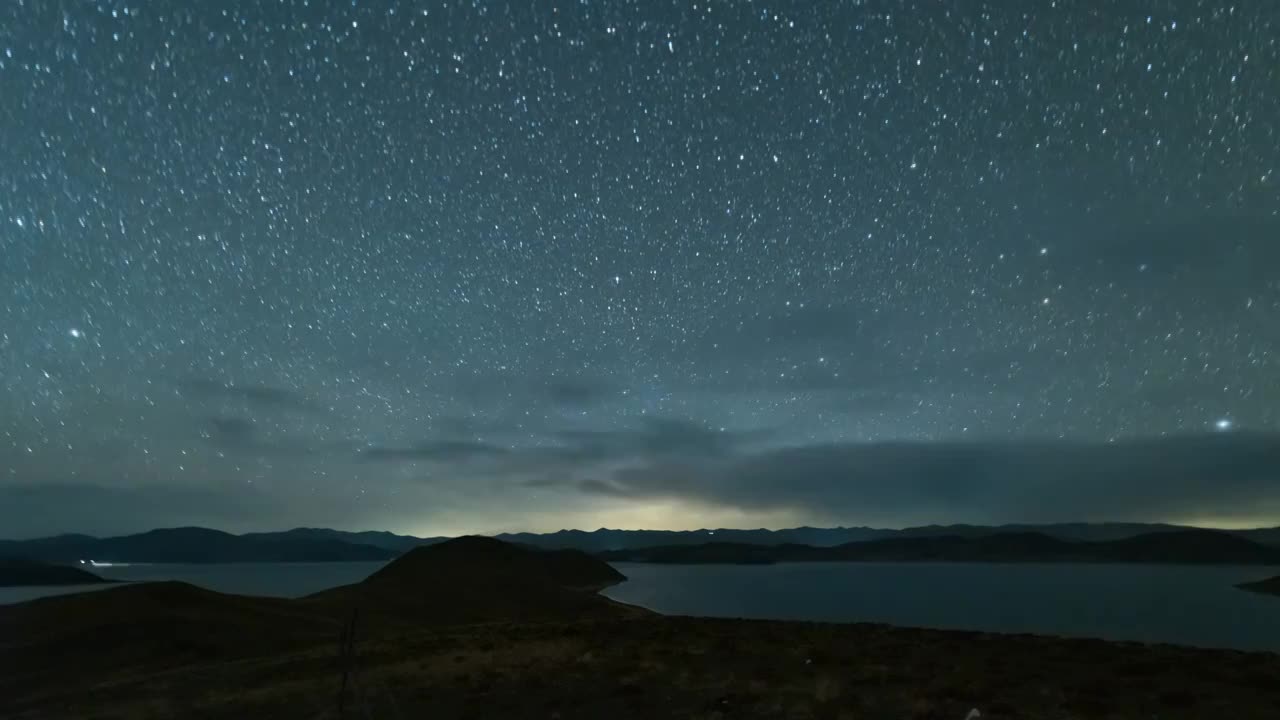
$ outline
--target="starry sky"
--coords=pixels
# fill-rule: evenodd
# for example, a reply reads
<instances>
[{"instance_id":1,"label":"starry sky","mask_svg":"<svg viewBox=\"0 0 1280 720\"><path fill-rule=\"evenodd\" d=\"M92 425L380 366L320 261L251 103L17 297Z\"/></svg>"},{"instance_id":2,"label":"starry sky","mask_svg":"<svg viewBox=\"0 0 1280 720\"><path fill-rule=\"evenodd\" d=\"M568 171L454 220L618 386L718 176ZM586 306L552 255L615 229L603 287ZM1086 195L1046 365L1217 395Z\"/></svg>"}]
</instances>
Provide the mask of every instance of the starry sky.
<instances>
[{"instance_id":1,"label":"starry sky","mask_svg":"<svg viewBox=\"0 0 1280 720\"><path fill-rule=\"evenodd\" d=\"M0 16L0 536L122 532L196 523L240 532L310 525L434 534L607 527L671 528L1130 519L1225 525L1280 524L1280 3L1191 0L1078 1L540 0L518 2L6 0Z\"/></svg>"}]
</instances>

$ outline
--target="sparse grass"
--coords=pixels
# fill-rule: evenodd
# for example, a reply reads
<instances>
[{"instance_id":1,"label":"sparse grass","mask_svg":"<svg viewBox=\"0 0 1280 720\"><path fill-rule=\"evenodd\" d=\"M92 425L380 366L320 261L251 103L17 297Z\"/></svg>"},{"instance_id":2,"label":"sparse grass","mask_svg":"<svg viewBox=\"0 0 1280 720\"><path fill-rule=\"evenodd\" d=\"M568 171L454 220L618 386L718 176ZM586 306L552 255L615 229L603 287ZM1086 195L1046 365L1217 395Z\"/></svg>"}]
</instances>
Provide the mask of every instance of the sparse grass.
<instances>
[{"instance_id":1,"label":"sparse grass","mask_svg":"<svg viewBox=\"0 0 1280 720\"><path fill-rule=\"evenodd\" d=\"M405 637L373 639L360 649L359 700L372 717L643 718L934 718L958 720L976 706L989 718L1271 718L1280 712L1280 686L1258 682L1264 674L1280 679L1280 656L1228 657L1227 662L1251 666L1251 675L1205 675L1200 668L1225 661L1220 652L1022 637L975 638L918 630L673 618L574 623L571 633L564 624L481 626L425 630ZM168 671L159 684L154 676L132 673L90 690L63 696L64 703L24 705L20 718L80 717L85 706L99 710L97 717L136 718L172 715L211 718L269 717L332 718L338 676L333 657L314 649L288 655ZM677 633L652 632L656 626L671 626ZM1125 667L1132 677L1114 672Z\"/></svg>"}]
</instances>

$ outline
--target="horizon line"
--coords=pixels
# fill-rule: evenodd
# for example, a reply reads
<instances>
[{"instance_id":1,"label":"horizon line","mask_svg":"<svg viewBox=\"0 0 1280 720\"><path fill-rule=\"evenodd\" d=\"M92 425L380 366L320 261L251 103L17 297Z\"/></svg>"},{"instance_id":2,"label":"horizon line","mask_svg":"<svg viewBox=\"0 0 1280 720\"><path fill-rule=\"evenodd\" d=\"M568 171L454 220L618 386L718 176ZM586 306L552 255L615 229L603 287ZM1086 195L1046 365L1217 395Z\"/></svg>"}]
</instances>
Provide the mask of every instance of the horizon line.
<instances>
[{"instance_id":1,"label":"horizon line","mask_svg":"<svg viewBox=\"0 0 1280 720\"><path fill-rule=\"evenodd\" d=\"M690 529L617 528L601 527L591 530L576 528L563 528L552 531L512 531L417 535L386 530L341 530L329 527L299 526L282 530L257 530L234 532L206 526L190 525L154 527L146 530L105 535L95 535L77 532L66 532L17 538L0 538L0 542L26 542L72 536L79 536L100 539L135 536L153 532L183 530L204 530L239 537L251 535L277 534L306 530L331 531L350 534L373 533L385 533L397 536L426 540L431 539L450 539L469 536L492 537L507 535L554 535L563 533L636 532L671 533L764 532L776 533L800 530L832 531L851 530L894 532L932 528L986 528L997 529L1013 527L1040 528L1070 525L1101 527L1121 525L1130 525L1233 532L1242 532L1280 529L1280 525L1266 525L1230 527L1163 521L1106 520L1098 521L1013 522L994 524L972 523L933 523L895 527L881 527L866 525L843 525L825 526L803 525L774 528L760 527L748 528L706 527Z\"/></svg>"}]
</instances>

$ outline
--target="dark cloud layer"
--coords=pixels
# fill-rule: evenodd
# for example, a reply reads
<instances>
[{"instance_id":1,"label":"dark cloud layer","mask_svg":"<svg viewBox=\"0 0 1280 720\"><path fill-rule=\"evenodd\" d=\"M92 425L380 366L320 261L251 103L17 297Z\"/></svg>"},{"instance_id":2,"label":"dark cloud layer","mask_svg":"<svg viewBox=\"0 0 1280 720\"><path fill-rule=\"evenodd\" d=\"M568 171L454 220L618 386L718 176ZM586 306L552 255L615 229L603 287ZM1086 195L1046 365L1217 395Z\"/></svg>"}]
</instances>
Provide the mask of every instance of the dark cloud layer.
<instances>
[{"instance_id":1,"label":"dark cloud layer","mask_svg":"<svg viewBox=\"0 0 1280 720\"><path fill-rule=\"evenodd\" d=\"M619 384L595 377L558 374L532 374L506 371L460 373L450 378L447 384L450 391L474 403L489 405L499 402L519 407L543 407L585 408L621 396L625 390Z\"/></svg>"},{"instance_id":2,"label":"dark cloud layer","mask_svg":"<svg viewBox=\"0 0 1280 720\"><path fill-rule=\"evenodd\" d=\"M180 389L191 397L208 400L233 400L242 401L251 406L263 409L274 409L304 412L321 412L322 408L302 394L289 389L262 385L250 385L228 384L205 379L187 379L179 383Z\"/></svg>"},{"instance_id":3,"label":"dark cloud layer","mask_svg":"<svg viewBox=\"0 0 1280 720\"><path fill-rule=\"evenodd\" d=\"M361 459L373 462L421 461L443 463L460 463L472 460L497 458L507 454L507 450L499 446L479 441L435 441L404 448L390 447L373 447L362 450L359 455Z\"/></svg>"},{"instance_id":4,"label":"dark cloud layer","mask_svg":"<svg viewBox=\"0 0 1280 720\"><path fill-rule=\"evenodd\" d=\"M795 508L819 516L873 518L892 524L907 518L945 518L970 522L1101 520L1155 520L1172 517L1254 517L1280 511L1280 435L1222 433L1106 443L1036 442L1011 444L994 442L940 443L831 444L779 448L740 455L729 461L709 464L702 458L649 462L619 471L612 478L607 491L634 497L681 497L751 509Z\"/></svg>"},{"instance_id":5,"label":"dark cloud layer","mask_svg":"<svg viewBox=\"0 0 1280 720\"><path fill-rule=\"evenodd\" d=\"M1158 520L1166 518L1253 516L1280 511L1280 435L1244 432L1221 432L1103 442L1043 440L1007 441L778 444L772 434L717 431L694 422L655 419L632 429L554 432L546 445L507 448L483 443L433 443L410 449L372 449L363 454L369 460L442 462L495 461L488 471L533 488L555 489L629 500L685 500L752 511L796 510L811 516L891 525L942 518L986 523L1088 520Z\"/></svg>"},{"instance_id":6,"label":"dark cloud layer","mask_svg":"<svg viewBox=\"0 0 1280 720\"><path fill-rule=\"evenodd\" d=\"M349 441L316 437L310 435L284 432L269 426L265 432L260 424L248 418L232 416L217 416L208 419L199 434L209 445L223 451L250 458L292 458L303 460L341 459L353 451L353 444Z\"/></svg>"},{"instance_id":7,"label":"dark cloud layer","mask_svg":"<svg viewBox=\"0 0 1280 720\"><path fill-rule=\"evenodd\" d=\"M1205 518L1247 520L1280 512L1280 434L1220 433L1104 443L1061 442L839 443L755 448L741 437L671 420L628 431L561 434L558 445L510 449L478 442L435 441L410 448L370 448L358 455L366 463L430 462L459 473L473 462L485 462L492 502L515 502L523 490L553 492L572 503L575 495L621 503L685 501L695 506L726 507L752 512L792 511L819 521L898 526L943 520L978 523L1080 521L1151 521ZM0 487L0 520L12 535L28 534L54 512L63 528L116 528L138 511L201 522L232 517L246 506L212 489L151 486L124 488L52 485ZM233 438L248 433L248 427L232 421L227 431Z\"/></svg>"}]
</instances>

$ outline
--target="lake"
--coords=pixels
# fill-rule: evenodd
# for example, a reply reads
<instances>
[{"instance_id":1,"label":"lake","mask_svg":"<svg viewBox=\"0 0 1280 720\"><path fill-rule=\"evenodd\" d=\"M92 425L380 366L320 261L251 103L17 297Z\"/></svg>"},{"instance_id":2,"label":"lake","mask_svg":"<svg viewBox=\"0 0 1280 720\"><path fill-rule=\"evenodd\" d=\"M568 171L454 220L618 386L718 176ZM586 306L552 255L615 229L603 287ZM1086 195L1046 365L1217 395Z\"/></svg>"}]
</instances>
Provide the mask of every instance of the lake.
<instances>
[{"instance_id":1,"label":"lake","mask_svg":"<svg viewBox=\"0 0 1280 720\"><path fill-rule=\"evenodd\" d=\"M1280 651L1280 599L1237 590L1234 584L1280 574L1280 568L1223 566L931 563L807 563L758 566L702 565L685 566L617 563L630 580L604 592L608 597L671 614L777 619L885 623L909 626L1049 634L1272 651ZM94 569L101 575L120 580L180 580L222 592L295 598L339 585L358 582L385 564L380 562L341 563L222 564L212 565L130 565ZM0 603L10 603L47 595L98 589L111 586L83 586L68 588L0 588Z\"/></svg>"},{"instance_id":2,"label":"lake","mask_svg":"<svg viewBox=\"0 0 1280 720\"><path fill-rule=\"evenodd\" d=\"M101 577L127 581L177 580L224 593L280 597L299 597L334 587L359 582L386 564L382 561L372 562L284 563L170 564L134 564L87 568ZM105 589L113 585L0 588L0 605L47 596Z\"/></svg>"},{"instance_id":3,"label":"lake","mask_svg":"<svg viewBox=\"0 0 1280 720\"><path fill-rule=\"evenodd\" d=\"M609 597L669 614L797 620L874 622L909 626L1088 637L1257 650L1280 651L1280 598L1242 591L1233 585L1280 574L1280 568L1251 566L1185 566L1163 565L932 563L806 563L752 566L715 565L711 566L616 563L629 580L604 592Z\"/></svg>"}]
</instances>

